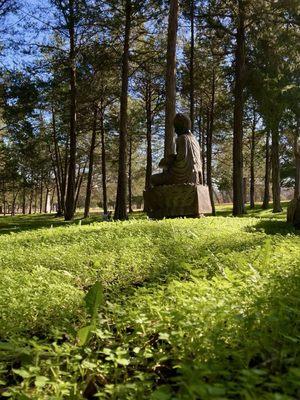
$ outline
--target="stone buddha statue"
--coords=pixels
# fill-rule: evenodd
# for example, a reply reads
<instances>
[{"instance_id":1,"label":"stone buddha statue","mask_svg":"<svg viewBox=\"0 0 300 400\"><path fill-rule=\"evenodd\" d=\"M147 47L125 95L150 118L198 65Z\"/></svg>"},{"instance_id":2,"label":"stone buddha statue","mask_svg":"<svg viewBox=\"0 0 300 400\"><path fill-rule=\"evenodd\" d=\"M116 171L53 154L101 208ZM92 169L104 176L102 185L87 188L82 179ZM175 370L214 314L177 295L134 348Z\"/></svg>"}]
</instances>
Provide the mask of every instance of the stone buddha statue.
<instances>
[{"instance_id":1,"label":"stone buddha statue","mask_svg":"<svg viewBox=\"0 0 300 400\"><path fill-rule=\"evenodd\" d=\"M163 158L158 166L164 169L163 173L156 174L151 177L151 185L154 186L173 185L180 184L188 184L203 185L203 176L200 145L191 131L191 122L189 118L183 114L180 113L175 116L174 123L175 131L177 135L176 144L176 154L170 154L167 158Z\"/></svg>"}]
</instances>

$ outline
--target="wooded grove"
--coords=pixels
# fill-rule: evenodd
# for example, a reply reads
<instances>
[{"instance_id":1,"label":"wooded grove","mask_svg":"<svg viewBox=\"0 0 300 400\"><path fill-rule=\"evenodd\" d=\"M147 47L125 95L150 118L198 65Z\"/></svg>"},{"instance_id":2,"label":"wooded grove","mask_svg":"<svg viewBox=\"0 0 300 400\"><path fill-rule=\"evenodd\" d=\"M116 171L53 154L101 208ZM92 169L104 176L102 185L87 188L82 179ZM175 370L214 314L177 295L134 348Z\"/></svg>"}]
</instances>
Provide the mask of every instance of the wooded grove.
<instances>
[{"instance_id":1,"label":"wooded grove","mask_svg":"<svg viewBox=\"0 0 300 400\"><path fill-rule=\"evenodd\" d=\"M173 119L176 111L184 112L191 117L193 131L201 146L205 182L208 186L214 213L216 203L233 203L233 215L243 215L247 201L253 209L257 202L267 209L273 202L273 212L281 212L281 200L299 196L300 167L299 142L300 130L299 1L254 0L172 0L168 1L156 0L72 0L26 1L1 0L0 4L1 32L1 63L0 210L2 214L55 212L69 220L73 219L76 209L83 209L87 218L91 209L114 210L114 219L127 219L129 211L143 208L143 190L150 187L150 175L158 169L158 162L162 155L171 153L174 145Z\"/></svg>"}]
</instances>

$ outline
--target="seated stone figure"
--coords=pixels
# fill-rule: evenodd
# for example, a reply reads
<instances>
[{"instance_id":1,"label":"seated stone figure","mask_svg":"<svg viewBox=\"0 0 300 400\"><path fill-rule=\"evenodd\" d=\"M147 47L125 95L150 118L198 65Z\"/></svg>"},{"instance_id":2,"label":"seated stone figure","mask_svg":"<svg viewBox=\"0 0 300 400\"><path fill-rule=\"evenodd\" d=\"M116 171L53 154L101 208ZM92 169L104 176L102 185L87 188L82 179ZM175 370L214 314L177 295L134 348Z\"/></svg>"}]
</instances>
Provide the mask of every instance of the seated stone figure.
<instances>
[{"instance_id":1,"label":"seated stone figure","mask_svg":"<svg viewBox=\"0 0 300 400\"><path fill-rule=\"evenodd\" d=\"M177 135L176 144L176 153L164 158L160 163L160 167L165 168L162 173L156 174L151 177L151 188L144 191L144 208L150 218L160 219L163 218L186 217L199 217L205 213L211 213L211 205L208 188L203 182L201 155L200 147L197 140L191 132L191 124L189 118L181 114L177 114L174 121L175 130Z\"/></svg>"},{"instance_id":2,"label":"seated stone figure","mask_svg":"<svg viewBox=\"0 0 300 400\"><path fill-rule=\"evenodd\" d=\"M191 131L191 122L189 118L182 114L178 114L175 116L174 123L175 131L177 135L176 144L176 154L172 154L161 160L159 166L164 169L164 172L151 176L151 182L152 186L170 185L179 184L186 184L188 183L197 185L203 183L201 153L199 144L195 137Z\"/></svg>"}]
</instances>

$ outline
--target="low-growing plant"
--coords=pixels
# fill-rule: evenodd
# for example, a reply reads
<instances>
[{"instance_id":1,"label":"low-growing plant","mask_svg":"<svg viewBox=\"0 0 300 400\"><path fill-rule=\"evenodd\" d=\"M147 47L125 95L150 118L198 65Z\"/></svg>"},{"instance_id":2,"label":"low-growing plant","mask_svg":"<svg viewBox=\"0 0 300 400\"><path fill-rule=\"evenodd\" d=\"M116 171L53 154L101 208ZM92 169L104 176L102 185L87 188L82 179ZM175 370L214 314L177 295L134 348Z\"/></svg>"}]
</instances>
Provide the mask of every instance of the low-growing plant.
<instances>
[{"instance_id":1,"label":"low-growing plant","mask_svg":"<svg viewBox=\"0 0 300 400\"><path fill-rule=\"evenodd\" d=\"M219 218L197 220L139 221L58 228L21 233L0 237L1 257L5 274L0 286L1 333L0 391L2 398L43 400L78 399L97 399L208 400L241 399L291 400L300 398L300 353L299 316L300 262L299 258L300 238L293 229L271 221L251 218Z\"/></svg>"}]
</instances>

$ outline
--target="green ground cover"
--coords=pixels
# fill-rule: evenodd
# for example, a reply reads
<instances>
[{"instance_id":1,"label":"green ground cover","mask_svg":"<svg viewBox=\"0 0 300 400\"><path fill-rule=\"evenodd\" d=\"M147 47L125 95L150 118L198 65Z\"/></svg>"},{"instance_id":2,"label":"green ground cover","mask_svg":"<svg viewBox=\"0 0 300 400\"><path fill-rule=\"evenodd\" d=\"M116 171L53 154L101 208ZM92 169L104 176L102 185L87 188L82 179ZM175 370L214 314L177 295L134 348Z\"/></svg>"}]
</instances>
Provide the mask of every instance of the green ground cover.
<instances>
[{"instance_id":1,"label":"green ground cover","mask_svg":"<svg viewBox=\"0 0 300 400\"><path fill-rule=\"evenodd\" d=\"M15 399L151 399L155 400L226 399L259 399L286 400L300 398L300 235L286 223L284 213L275 216L269 211L254 210L242 218L231 218L229 205L219 209L219 216L200 219L179 219L156 222L146 220L142 215L122 223L99 223L96 215L82 223L79 217L71 225L51 216L11 217L0 218L0 247L1 269L0 294L0 394ZM84 297L97 281L103 286L103 300L99 291L99 310L92 320ZM92 333L84 344L81 335L90 324Z\"/></svg>"}]
</instances>

